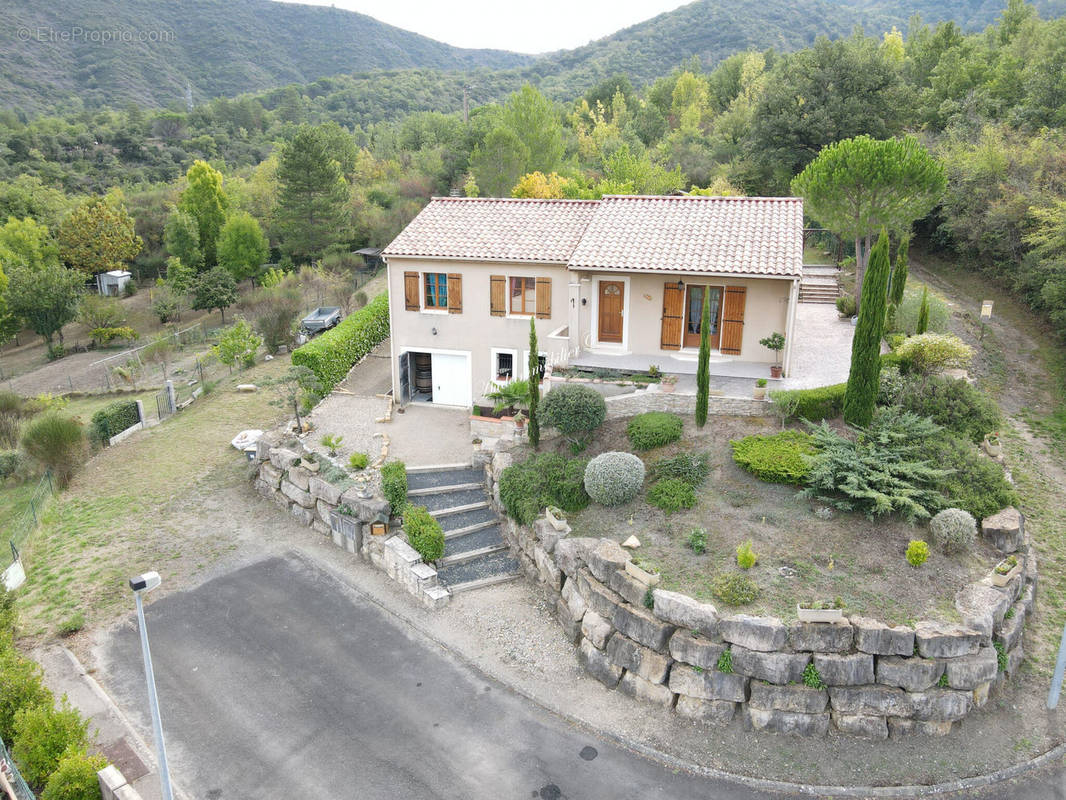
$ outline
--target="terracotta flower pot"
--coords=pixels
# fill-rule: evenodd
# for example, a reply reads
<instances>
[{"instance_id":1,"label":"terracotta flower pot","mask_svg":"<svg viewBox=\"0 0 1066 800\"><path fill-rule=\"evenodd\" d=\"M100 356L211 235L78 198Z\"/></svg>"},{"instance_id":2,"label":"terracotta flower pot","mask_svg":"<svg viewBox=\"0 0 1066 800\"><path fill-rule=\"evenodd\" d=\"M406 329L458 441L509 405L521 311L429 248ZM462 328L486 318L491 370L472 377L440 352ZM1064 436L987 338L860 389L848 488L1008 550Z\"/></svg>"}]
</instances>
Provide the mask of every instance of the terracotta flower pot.
<instances>
[{"instance_id":1,"label":"terracotta flower pot","mask_svg":"<svg viewBox=\"0 0 1066 800\"><path fill-rule=\"evenodd\" d=\"M771 378L782 378L783 369L781 365L774 364L770 366Z\"/></svg>"}]
</instances>

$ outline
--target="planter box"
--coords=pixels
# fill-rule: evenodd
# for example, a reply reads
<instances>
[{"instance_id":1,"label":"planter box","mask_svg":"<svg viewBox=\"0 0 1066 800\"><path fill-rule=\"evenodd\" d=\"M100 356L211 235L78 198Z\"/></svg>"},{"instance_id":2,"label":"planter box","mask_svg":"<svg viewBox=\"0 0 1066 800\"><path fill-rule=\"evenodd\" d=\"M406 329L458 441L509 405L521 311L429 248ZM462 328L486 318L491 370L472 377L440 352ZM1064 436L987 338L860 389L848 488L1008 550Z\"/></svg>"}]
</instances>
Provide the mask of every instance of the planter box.
<instances>
[{"instance_id":1,"label":"planter box","mask_svg":"<svg viewBox=\"0 0 1066 800\"><path fill-rule=\"evenodd\" d=\"M666 393L673 393L676 388L676 382L670 383L663 381L659 384L661 392Z\"/></svg>"},{"instance_id":2,"label":"planter box","mask_svg":"<svg viewBox=\"0 0 1066 800\"><path fill-rule=\"evenodd\" d=\"M753 399L758 400L765 400L767 390L766 387L756 387L753 391Z\"/></svg>"},{"instance_id":3,"label":"planter box","mask_svg":"<svg viewBox=\"0 0 1066 800\"><path fill-rule=\"evenodd\" d=\"M626 573L640 581L650 588L658 585L661 579L661 573L651 573L645 570L630 560L626 562L625 567Z\"/></svg>"},{"instance_id":4,"label":"planter box","mask_svg":"<svg viewBox=\"0 0 1066 800\"><path fill-rule=\"evenodd\" d=\"M1000 587L1004 587L1017 575L1022 571L1024 564L1020 559L1017 564L1006 574L1001 574L993 570L989 575L994 586Z\"/></svg>"},{"instance_id":5,"label":"planter box","mask_svg":"<svg viewBox=\"0 0 1066 800\"><path fill-rule=\"evenodd\" d=\"M546 508L545 513L547 519L555 531L562 532L567 531L569 527L565 517L556 517L551 510Z\"/></svg>"},{"instance_id":6,"label":"planter box","mask_svg":"<svg viewBox=\"0 0 1066 800\"><path fill-rule=\"evenodd\" d=\"M994 458L1001 456L1003 451L1003 446L1001 442L992 443L986 438L983 443L983 447L988 455Z\"/></svg>"},{"instance_id":7,"label":"planter box","mask_svg":"<svg viewBox=\"0 0 1066 800\"><path fill-rule=\"evenodd\" d=\"M843 621L843 609L805 609L797 605L797 616L800 622L808 622L831 623Z\"/></svg>"}]
</instances>

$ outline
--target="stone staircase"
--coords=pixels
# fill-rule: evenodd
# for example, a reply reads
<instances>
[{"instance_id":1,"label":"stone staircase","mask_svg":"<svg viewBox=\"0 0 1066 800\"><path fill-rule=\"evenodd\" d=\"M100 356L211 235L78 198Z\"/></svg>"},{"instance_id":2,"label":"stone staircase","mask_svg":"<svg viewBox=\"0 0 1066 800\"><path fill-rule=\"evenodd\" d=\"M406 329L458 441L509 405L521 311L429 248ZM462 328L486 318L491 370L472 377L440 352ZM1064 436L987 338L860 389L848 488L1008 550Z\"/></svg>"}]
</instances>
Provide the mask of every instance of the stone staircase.
<instances>
[{"instance_id":1,"label":"stone staircase","mask_svg":"<svg viewBox=\"0 0 1066 800\"><path fill-rule=\"evenodd\" d=\"M411 504L424 506L441 525L445 536L444 557L437 563L438 579L454 594L514 579L520 576L519 565L504 541L497 514L489 505L483 469L459 465L426 471L408 470L408 499Z\"/></svg>"},{"instance_id":2,"label":"stone staircase","mask_svg":"<svg viewBox=\"0 0 1066 800\"><path fill-rule=\"evenodd\" d=\"M835 303L840 294L838 279L838 269L834 266L809 265L803 267L803 274L801 278L799 293L799 302L814 303Z\"/></svg>"}]
</instances>

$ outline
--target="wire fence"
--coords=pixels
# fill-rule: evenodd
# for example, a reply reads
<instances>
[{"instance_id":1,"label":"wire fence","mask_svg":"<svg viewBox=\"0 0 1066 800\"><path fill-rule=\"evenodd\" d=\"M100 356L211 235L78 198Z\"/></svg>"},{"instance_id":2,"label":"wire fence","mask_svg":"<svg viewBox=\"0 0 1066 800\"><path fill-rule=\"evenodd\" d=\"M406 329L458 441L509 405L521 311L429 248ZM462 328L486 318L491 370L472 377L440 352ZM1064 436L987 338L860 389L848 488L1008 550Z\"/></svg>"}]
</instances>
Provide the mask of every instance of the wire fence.
<instances>
[{"instance_id":1,"label":"wire fence","mask_svg":"<svg viewBox=\"0 0 1066 800\"><path fill-rule=\"evenodd\" d=\"M35 796L19 772L4 742L0 739L0 770L7 785L14 794L17 800L35 800Z\"/></svg>"},{"instance_id":2,"label":"wire fence","mask_svg":"<svg viewBox=\"0 0 1066 800\"><path fill-rule=\"evenodd\" d=\"M48 502L55 495L55 488L54 481L50 472L46 472L44 476L40 479L21 511L16 513L10 528L6 533L11 547L11 559L9 563L13 563L20 548L38 526L44 510Z\"/></svg>"}]
</instances>

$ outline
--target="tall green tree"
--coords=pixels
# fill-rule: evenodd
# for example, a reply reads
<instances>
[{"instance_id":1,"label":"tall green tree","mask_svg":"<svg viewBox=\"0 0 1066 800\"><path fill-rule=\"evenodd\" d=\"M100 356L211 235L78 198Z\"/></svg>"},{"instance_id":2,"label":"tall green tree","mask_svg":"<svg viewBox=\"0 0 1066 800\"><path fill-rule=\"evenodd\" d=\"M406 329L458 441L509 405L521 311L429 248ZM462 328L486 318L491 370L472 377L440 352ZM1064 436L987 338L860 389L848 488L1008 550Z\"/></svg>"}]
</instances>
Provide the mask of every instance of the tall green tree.
<instances>
[{"instance_id":1,"label":"tall green tree","mask_svg":"<svg viewBox=\"0 0 1066 800\"><path fill-rule=\"evenodd\" d=\"M899 245L894 268L891 276L890 293L890 304L897 307L901 305L908 275L909 266L908 261L909 237L903 237Z\"/></svg>"},{"instance_id":2,"label":"tall green tree","mask_svg":"<svg viewBox=\"0 0 1066 800\"><path fill-rule=\"evenodd\" d=\"M191 215L176 208L167 218L164 229L164 243L167 251L172 257L176 257L186 266L196 270L202 269L204 262L203 253L200 246L200 237L198 224Z\"/></svg>"},{"instance_id":3,"label":"tall green tree","mask_svg":"<svg viewBox=\"0 0 1066 800\"><path fill-rule=\"evenodd\" d=\"M807 213L827 228L855 242L856 256L856 296L861 304L866 296L863 285L873 234L882 228L897 234L906 234L914 221L928 214L936 205L944 191L945 177L943 168L915 138L909 136L899 139L879 140L863 135L827 146L792 182L792 192L805 198Z\"/></svg>"},{"instance_id":4,"label":"tall green tree","mask_svg":"<svg viewBox=\"0 0 1066 800\"><path fill-rule=\"evenodd\" d=\"M341 167L331 151L331 137L321 129L310 125L302 125L288 142L281 146L277 175L279 186L275 229L281 240L282 248L295 259L307 259L319 255L328 247L344 238L340 233L343 207L348 195L347 185L343 176Z\"/></svg>"},{"instance_id":5,"label":"tall green tree","mask_svg":"<svg viewBox=\"0 0 1066 800\"><path fill-rule=\"evenodd\" d=\"M59 263L58 250L49 233L49 229L29 217L20 219L9 217L6 223L0 227L0 268L8 269L20 264L33 270Z\"/></svg>"},{"instance_id":6,"label":"tall green tree","mask_svg":"<svg viewBox=\"0 0 1066 800\"><path fill-rule=\"evenodd\" d=\"M540 372L538 339L535 324L535 318L531 316L530 322L528 367L529 381L529 390L528 409L529 413L528 430L529 441L534 448L539 447L540 435L538 408L540 397Z\"/></svg>"},{"instance_id":7,"label":"tall green tree","mask_svg":"<svg viewBox=\"0 0 1066 800\"><path fill-rule=\"evenodd\" d=\"M135 231L134 221L127 211L119 196L112 195L105 197L88 199L80 204L63 220L58 229L57 236L60 257L69 266L90 275L122 268L140 252L143 242Z\"/></svg>"},{"instance_id":8,"label":"tall green tree","mask_svg":"<svg viewBox=\"0 0 1066 800\"><path fill-rule=\"evenodd\" d=\"M225 268L221 266L216 266L206 272L200 274L193 283L192 288L193 301L192 308L196 310L208 310L219 309L223 324L225 321L224 310L236 302L238 295L236 288L236 283L231 273Z\"/></svg>"},{"instance_id":9,"label":"tall green tree","mask_svg":"<svg viewBox=\"0 0 1066 800\"><path fill-rule=\"evenodd\" d=\"M526 159L521 173L540 171L547 174L559 168L562 162L564 152L563 133L561 122L550 102L535 88L526 83L518 92L511 95L503 110L502 123L513 132L525 147Z\"/></svg>"},{"instance_id":10,"label":"tall green tree","mask_svg":"<svg viewBox=\"0 0 1066 800\"><path fill-rule=\"evenodd\" d=\"M257 276L269 253L269 244L258 223L248 212L237 212L229 216L220 233L218 245L218 262L229 271L237 282Z\"/></svg>"},{"instance_id":11,"label":"tall green tree","mask_svg":"<svg viewBox=\"0 0 1066 800\"><path fill-rule=\"evenodd\" d=\"M204 160L196 160L186 173L188 186L182 193L178 203L178 209L190 215L196 222L199 235L199 245L202 251L205 267L213 267L217 262L217 241L229 207L229 201L223 189L223 175ZM180 253L172 253L185 259Z\"/></svg>"},{"instance_id":12,"label":"tall green tree","mask_svg":"<svg viewBox=\"0 0 1066 800\"><path fill-rule=\"evenodd\" d=\"M56 333L63 342L62 326L74 320L84 288L85 279L82 273L66 268L54 259L37 268L19 262L11 266L8 272L8 283L6 298L9 312L21 319L51 347Z\"/></svg>"},{"instance_id":13,"label":"tall green tree","mask_svg":"<svg viewBox=\"0 0 1066 800\"><path fill-rule=\"evenodd\" d=\"M884 331L888 282L890 266L889 255L889 238L887 232L883 229L871 252L867 278L864 285L852 347L851 365L843 405L844 420L853 426L865 427L871 423L876 403L880 379L880 349Z\"/></svg>"},{"instance_id":14,"label":"tall green tree","mask_svg":"<svg viewBox=\"0 0 1066 800\"><path fill-rule=\"evenodd\" d=\"M507 197L522 175L526 172L525 165L529 160L528 149L517 134L507 127L500 126L489 133L481 144L475 146L471 158L471 167L479 192L482 196L497 197Z\"/></svg>"},{"instance_id":15,"label":"tall green tree","mask_svg":"<svg viewBox=\"0 0 1066 800\"><path fill-rule=\"evenodd\" d=\"M709 360L710 352L709 333L711 325L710 312L709 292L705 288L701 317L700 343L696 381L697 385L695 419L698 428L702 428L706 422L708 413L709 391Z\"/></svg>"}]
</instances>

